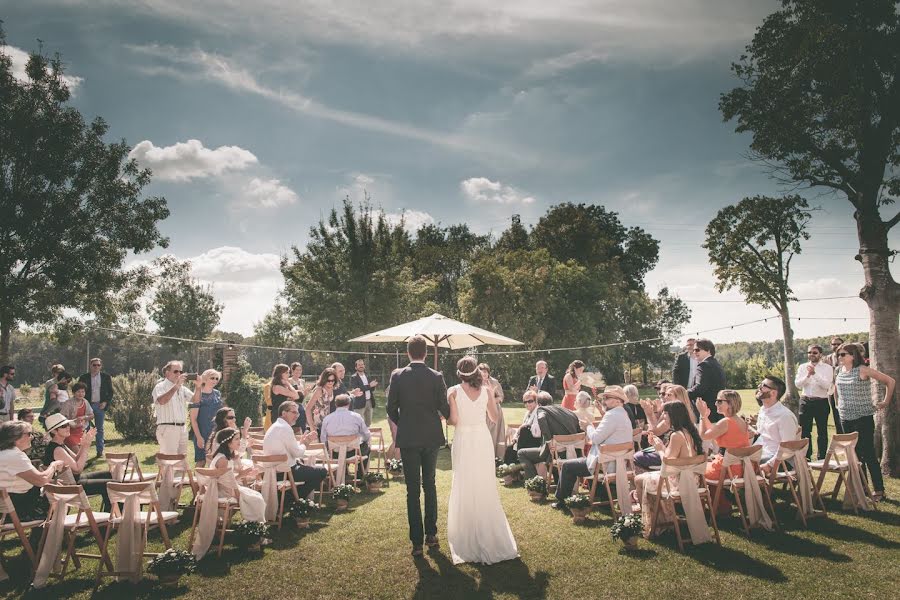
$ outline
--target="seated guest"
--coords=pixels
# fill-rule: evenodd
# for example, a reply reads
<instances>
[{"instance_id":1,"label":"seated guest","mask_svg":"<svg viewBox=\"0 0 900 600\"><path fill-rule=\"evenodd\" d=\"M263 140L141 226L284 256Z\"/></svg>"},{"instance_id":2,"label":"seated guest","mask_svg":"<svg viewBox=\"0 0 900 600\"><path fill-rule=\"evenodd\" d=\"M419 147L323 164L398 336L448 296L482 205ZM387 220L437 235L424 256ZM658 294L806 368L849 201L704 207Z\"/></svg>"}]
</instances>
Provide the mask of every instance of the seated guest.
<instances>
[{"instance_id":1,"label":"seated guest","mask_svg":"<svg viewBox=\"0 0 900 600\"><path fill-rule=\"evenodd\" d=\"M537 397L537 393L532 390L527 390L523 395L522 400L527 411L523 422L516 431L511 440L512 443L507 447L503 460L504 464L509 464L517 462L517 453L519 449L532 448L538 448L541 444L541 439L532 435L531 432L532 421L536 418Z\"/></svg>"},{"instance_id":2,"label":"seated guest","mask_svg":"<svg viewBox=\"0 0 900 600\"><path fill-rule=\"evenodd\" d=\"M607 386L601 396L606 409L602 420L596 428L592 425L588 425L587 434L592 444L588 457L567 460L563 461L556 493L557 502L553 504L553 508L564 508L565 504L564 499L571 496L578 477L592 477L598 458L600 446L632 442L632 428L630 419L623 406L628 400L620 386ZM605 466L607 473L614 473L616 464L613 462Z\"/></svg>"},{"instance_id":3,"label":"seated guest","mask_svg":"<svg viewBox=\"0 0 900 600\"><path fill-rule=\"evenodd\" d=\"M371 435L362 415L349 409L351 401L349 394L341 394L335 397L335 411L326 416L322 423L320 441L327 446L329 437L355 435L359 437L361 442L360 451L366 462L370 453L369 442ZM355 456L356 450L348 450L346 457ZM338 458L338 451L332 448L332 458Z\"/></svg>"},{"instance_id":4,"label":"seated guest","mask_svg":"<svg viewBox=\"0 0 900 600\"><path fill-rule=\"evenodd\" d=\"M630 384L623 387L623 390L628 400L625 404L624 407L632 422L633 428L640 428L643 424L647 422L647 417L640 403L639 396L639 389L635 386Z\"/></svg>"},{"instance_id":5,"label":"seated guest","mask_svg":"<svg viewBox=\"0 0 900 600\"><path fill-rule=\"evenodd\" d=\"M71 386L72 395L71 399L60 406L60 412L64 417L72 422L69 435L65 440L65 445L69 447L74 453L78 454L82 441L82 437L88 423L93 420L94 414L89 402L86 399L86 393L87 387L84 383L78 382Z\"/></svg>"},{"instance_id":6,"label":"seated guest","mask_svg":"<svg viewBox=\"0 0 900 600\"><path fill-rule=\"evenodd\" d=\"M225 428L215 434L217 444L217 448L209 463L209 468L222 470L225 476L219 478L218 492L220 498L233 498L238 500L242 518L247 521L266 522L265 513L266 507L265 500L260 492L239 484L237 479L252 476L255 471L253 467L245 468L237 453L241 442L241 433L235 428Z\"/></svg>"},{"instance_id":7,"label":"seated guest","mask_svg":"<svg viewBox=\"0 0 900 600\"><path fill-rule=\"evenodd\" d=\"M46 469L41 471L36 469L25 452L30 448L32 429L29 423L22 421L11 421L0 424L0 487L7 492L20 520L24 521L45 520L49 506L41 491L42 486L52 482L58 472L64 468L63 462L58 460L51 461Z\"/></svg>"},{"instance_id":8,"label":"seated guest","mask_svg":"<svg viewBox=\"0 0 900 600\"><path fill-rule=\"evenodd\" d=\"M69 436L73 422L61 414L55 414L48 416L45 422L48 433L51 437L48 443L44 462L48 464L54 461L61 461L64 466L57 479L63 484L82 486L87 495L100 495L103 499L102 511L109 512L110 506L106 484L113 481L112 475L109 471L86 474L82 473L86 463L88 451L97 431L92 429L84 433L81 446L76 455L64 442Z\"/></svg>"},{"instance_id":9,"label":"seated guest","mask_svg":"<svg viewBox=\"0 0 900 600\"><path fill-rule=\"evenodd\" d=\"M284 401L279 408L280 413L278 418L266 432L263 444L264 453L268 455L287 455L286 466L290 467L296 482L304 482L299 486L298 493L301 498L309 497L312 492L319 487L322 482L327 476L326 468L307 466L301 462L306 450L306 444L315 439L314 433L310 432L302 435L299 442L295 436L293 427L299 417L299 409L297 403L290 401Z\"/></svg>"},{"instance_id":10,"label":"seated guest","mask_svg":"<svg viewBox=\"0 0 900 600\"><path fill-rule=\"evenodd\" d=\"M222 407L217 410L213 422L213 430L209 437L206 449L206 456L214 456L218 447L218 442L216 442L216 434L220 431L227 428L237 428L235 410L230 407ZM237 452L240 457L244 457L246 453L249 442L249 429L253 422L246 416L240 430L241 436L240 445Z\"/></svg>"},{"instance_id":11,"label":"seated guest","mask_svg":"<svg viewBox=\"0 0 900 600\"><path fill-rule=\"evenodd\" d=\"M517 454L519 461L523 466L526 478L531 478L538 474L546 476L546 466L550 459L549 441L556 435L574 434L580 431L578 424L578 418L575 413L560 406L552 406L552 397L549 392L542 391L537 393L538 406L530 430L531 434L536 438L541 439L541 447L520 449Z\"/></svg>"},{"instance_id":12,"label":"seated guest","mask_svg":"<svg viewBox=\"0 0 900 600\"><path fill-rule=\"evenodd\" d=\"M779 399L783 396L786 389L784 381L777 377L769 375L759 385L755 395L760 407L756 422L755 432L751 428L751 433L759 434L756 443L762 445L762 453L760 463L762 469L768 471L777 466L775 459L782 441L797 441L798 418Z\"/></svg>"},{"instance_id":13,"label":"seated guest","mask_svg":"<svg viewBox=\"0 0 900 600\"><path fill-rule=\"evenodd\" d=\"M591 394L585 391L581 391L576 395L575 402L575 413L578 417L579 421L579 425L581 429L586 431L588 425L593 423L595 416Z\"/></svg>"},{"instance_id":14,"label":"seated guest","mask_svg":"<svg viewBox=\"0 0 900 600\"><path fill-rule=\"evenodd\" d=\"M705 476L710 483L710 490L714 497L717 492L715 483L722 478L722 462L725 449L749 447L750 443L748 424L738 414L741 408L741 402L740 395L735 390L722 390L717 394L715 405L721 419L714 423L710 422L710 411L704 399L698 398L696 402L696 406L701 416L700 437L704 440L715 440L720 450L713 460L708 464ZM721 514L730 514L731 506L730 501L726 501L724 493L721 504L715 508ZM744 473L741 464L730 466L731 477L739 477Z\"/></svg>"},{"instance_id":15,"label":"seated guest","mask_svg":"<svg viewBox=\"0 0 900 600\"><path fill-rule=\"evenodd\" d=\"M17 420L26 422L30 424L30 425L34 423L35 417L33 410L30 408L23 408L17 411Z\"/></svg>"},{"instance_id":16,"label":"seated guest","mask_svg":"<svg viewBox=\"0 0 900 600\"><path fill-rule=\"evenodd\" d=\"M688 458L703 454L702 442L699 433L694 425L687 409L680 401L669 401L662 405L672 432L669 438L668 443L664 445L661 439L651 433L650 438L658 456L667 459ZM648 472L636 476L634 499L640 499L644 522L649 526L652 516L652 504L649 495L655 495L659 489L660 477L660 472ZM676 477L670 477L670 485L673 490L678 489L678 482ZM673 522L674 516L665 510L666 522ZM663 507L669 507L664 502Z\"/></svg>"}]
</instances>

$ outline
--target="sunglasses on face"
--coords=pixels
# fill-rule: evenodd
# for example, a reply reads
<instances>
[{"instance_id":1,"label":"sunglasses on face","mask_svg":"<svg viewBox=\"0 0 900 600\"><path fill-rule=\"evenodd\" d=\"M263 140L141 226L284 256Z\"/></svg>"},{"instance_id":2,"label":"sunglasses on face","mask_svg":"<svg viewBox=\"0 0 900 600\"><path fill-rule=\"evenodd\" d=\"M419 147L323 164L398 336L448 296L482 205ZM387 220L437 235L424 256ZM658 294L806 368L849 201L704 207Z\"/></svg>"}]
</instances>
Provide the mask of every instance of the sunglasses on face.
<instances>
[{"instance_id":1,"label":"sunglasses on face","mask_svg":"<svg viewBox=\"0 0 900 600\"><path fill-rule=\"evenodd\" d=\"M327 378L326 383L335 383L336 381L336 379L328 379Z\"/></svg>"},{"instance_id":2,"label":"sunglasses on face","mask_svg":"<svg viewBox=\"0 0 900 600\"><path fill-rule=\"evenodd\" d=\"M838 357L844 357L849 355L851 354L844 352L842 352L837 354Z\"/></svg>"},{"instance_id":3,"label":"sunglasses on face","mask_svg":"<svg viewBox=\"0 0 900 600\"><path fill-rule=\"evenodd\" d=\"M763 383L761 383L758 387L758 389L765 389L772 390L775 389Z\"/></svg>"},{"instance_id":4,"label":"sunglasses on face","mask_svg":"<svg viewBox=\"0 0 900 600\"><path fill-rule=\"evenodd\" d=\"M173 370L172 372L175 374L181 374L184 372L181 370Z\"/></svg>"},{"instance_id":5,"label":"sunglasses on face","mask_svg":"<svg viewBox=\"0 0 900 600\"><path fill-rule=\"evenodd\" d=\"M720 399L716 399L715 402L715 404L722 404L726 403L726 400Z\"/></svg>"},{"instance_id":6,"label":"sunglasses on face","mask_svg":"<svg viewBox=\"0 0 900 600\"><path fill-rule=\"evenodd\" d=\"M91 365L91 367L95 367L99 368L103 366L102 365L98 363L95 363Z\"/></svg>"},{"instance_id":7,"label":"sunglasses on face","mask_svg":"<svg viewBox=\"0 0 900 600\"><path fill-rule=\"evenodd\" d=\"M533 400L526 400L522 402L527 405L528 404L533 404L537 401Z\"/></svg>"},{"instance_id":8,"label":"sunglasses on face","mask_svg":"<svg viewBox=\"0 0 900 600\"><path fill-rule=\"evenodd\" d=\"M698 353L702 350L699 348L694 348L691 352Z\"/></svg>"},{"instance_id":9,"label":"sunglasses on face","mask_svg":"<svg viewBox=\"0 0 900 600\"><path fill-rule=\"evenodd\" d=\"M227 420L235 420L236 418L236 416L234 415L229 415L224 418Z\"/></svg>"}]
</instances>

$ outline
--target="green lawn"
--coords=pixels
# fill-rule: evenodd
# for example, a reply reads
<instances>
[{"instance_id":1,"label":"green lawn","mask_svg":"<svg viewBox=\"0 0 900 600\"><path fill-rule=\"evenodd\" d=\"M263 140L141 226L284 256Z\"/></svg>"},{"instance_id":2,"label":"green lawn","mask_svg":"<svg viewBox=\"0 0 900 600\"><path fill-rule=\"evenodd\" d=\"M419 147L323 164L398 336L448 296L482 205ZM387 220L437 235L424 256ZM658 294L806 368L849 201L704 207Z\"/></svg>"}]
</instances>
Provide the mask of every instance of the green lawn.
<instances>
[{"instance_id":1,"label":"green lawn","mask_svg":"<svg viewBox=\"0 0 900 600\"><path fill-rule=\"evenodd\" d=\"M890 597L897 590L900 549L900 482L887 480L888 500L880 504L877 512L858 517L842 512L836 502L828 502L829 518L813 520L806 531L780 503L778 515L783 531L754 533L752 540L740 533L735 518L722 523L722 546L708 545L678 553L672 533L654 541L642 541L640 551L628 555L609 536L610 517L605 512L594 512L585 526L574 526L569 516L531 502L522 488L499 488L522 558L493 566L451 565L445 534L447 502L451 478L449 449L440 455L438 476L439 522L442 550L415 561L410 557L405 514L405 486L396 482L380 493L356 495L348 513L336 514L328 506L309 530L300 531L291 524L275 534L275 543L261 556L245 556L228 545L221 560L210 554L196 572L174 591L161 590L151 576L138 585L107 583L97 594L101 597L178 597L211 599L240 598L608 598L801 598ZM81 569L45 591L58 597L86 598L91 595L96 564L87 560ZM4 546L13 583L0 584L0 597L21 597L27 584L16 543L7 540ZM148 465L155 446L124 444L112 434L108 449L137 448ZM173 533L176 547L186 548L191 516L188 511ZM507 422L520 422L524 409L512 404L504 409ZM757 412L751 391L744 392L744 414ZM377 424L385 427L383 407L376 411ZM161 549L158 534L152 534L151 548Z\"/></svg>"}]
</instances>

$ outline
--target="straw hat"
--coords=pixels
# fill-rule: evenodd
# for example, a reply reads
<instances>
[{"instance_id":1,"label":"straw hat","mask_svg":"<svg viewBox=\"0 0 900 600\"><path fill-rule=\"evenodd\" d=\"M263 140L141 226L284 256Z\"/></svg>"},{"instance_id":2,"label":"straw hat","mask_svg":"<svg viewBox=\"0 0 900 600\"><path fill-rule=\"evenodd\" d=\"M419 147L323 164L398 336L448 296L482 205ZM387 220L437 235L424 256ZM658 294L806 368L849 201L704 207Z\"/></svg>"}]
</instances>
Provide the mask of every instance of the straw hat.
<instances>
[{"instance_id":1,"label":"straw hat","mask_svg":"<svg viewBox=\"0 0 900 600\"><path fill-rule=\"evenodd\" d=\"M75 423L74 421L68 419L63 415L59 413L55 413L45 419L45 427L48 433L50 433L59 428L67 425L71 425Z\"/></svg>"}]
</instances>

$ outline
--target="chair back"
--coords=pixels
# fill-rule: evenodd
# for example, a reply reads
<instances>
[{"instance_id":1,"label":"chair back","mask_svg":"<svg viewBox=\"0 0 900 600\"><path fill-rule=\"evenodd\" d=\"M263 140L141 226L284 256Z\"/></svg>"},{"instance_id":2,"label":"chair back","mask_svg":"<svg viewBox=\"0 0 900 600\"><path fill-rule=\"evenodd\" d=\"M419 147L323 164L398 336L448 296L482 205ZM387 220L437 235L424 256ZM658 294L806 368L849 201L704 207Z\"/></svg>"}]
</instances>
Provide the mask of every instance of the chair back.
<instances>
[{"instance_id":1,"label":"chair back","mask_svg":"<svg viewBox=\"0 0 900 600\"><path fill-rule=\"evenodd\" d=\"M207 552L215 534L217 520L219 515L219 502L218 489L219 477L223 476L223 470L197 467L195 473L201 493L195 498L195 502L200 504L199 509L199 516L196 517L197 534L193 541L191 551L197 560L201 559Z\"/></svg>"},{"instance_id":2,"label":"chair back","mask_svg":"<svg viewBox=\"0 0 900 600\"><path fill-rule=\"evenodd\" d=\"M631 507L629 473L633 478L634 466L634 446L632 441L618 444L611 444L601 445L598 450L598 464L603 473L605 480L607 476L606 468L607 463L615 463L616 497L620 511L624 514L629 514L633 511Z\"/></svg>"},{"instance_id":3,"label":"chair back","mask_svg":"<svg viewBox=\"0 0 900 600\"><path fill-rule=\"evenodd\" d=\"M682 505L691 540L694 545L712 541L700 494L702 488L707 499L711 498L705 479L706 459L705 455L701 454L692 457L667 459L663 457L660 475L661 488L666 492L669 499L674 497L671 487L670 478L677 478L678 497ZM680 532L678 536L680 544ZM676 527L680 526L677 522Z\"/></svg>"},{"instance_id":4,"label":"chair back","mask_svg":"<svg viewBox=\"0 0 900 600\"><path fill-rule=\"evenodd\" d=\"M582 432L579 433L559 435L553 435L551 442L550 447L554 462L560 459L560 455L564 455L566 459L572 459L577 458L578 452L583 451L586 438L586 434Z\"/></svg>"},{"instance_id":5,"label":"chair back","mask_svg":"<svg viewBox=\"0 0 900 600\"><path fill-rule=\"evenodd\" d=\"M334 461L333 454L337 451L336 468L333 473L335 485L340 485L344 483L346 467L348 461L360 465L362 460L360 447L361 443L360 437L356 435L348 435L344 436L331 436L327 437L326 446L326 458L330 465ZM347 455L350 450L354 450L356 453L354 457L348 459Z\"/></svg>"},{"instance_id":6,"label":"chair back","mask_svg":"<svg viewBox=\"0 0 900 600\"><path fill-rule=\"evenodd\" d=\"M78 510L75 527L82 523L81 514L85 515L87 523L97 538L101 550L101 554L105 554L103 540L99 536L99 530L91 506L82 486L78 485L68 485L46 484L43 489L50 506L45 524L46 531L43 538L39 561L33 584L36 589L42 588L46 585L50 575L59 561L59 556L62 546L65 529L65 520L71 506Z\"/></svg>"},{"instance_id":7,"label":"chair back","mask_svg":"<svg viewBox=\"0 0 900 600\"><path fill-rule=\"evenodd\" d=\"M806 453L810 442L809 438L790 441L781 441L776 458L778 464L772 471L769 484L773 486L780 471L789 485L793 486L788 466L788 460L792 464L796 480L800 493L800 510L804 516L812 516L815 512L813 497L815 490L811 470L806 458Z\"/></svg>"},{"instance_id":8,"label":"chair back","mask_svg":"<svg viewBox=\"0 0 900 600\"><path fill-rule=\"evenodd\" d=\"M122 482L131 480L144 481L143 474L136 456L133 452L124 452L120 453L108 452L104 452L104 458L109 466L109 470L114 480Z\"/></svg>"},{"instance_id":9,"label":"chair back","mask_svg":"<svg viewBox=\"0 0 900 600\"><path fill-rule=\"evenodd\" d=\"M761 444L747 447L726 449L722 465L723 481L730 466L739 464L743 465L743 487L746 499L749 527L759 526L767 530L773 530L774 523L768 514L763 500L762 493L757 476L762 450ZM732 487L736 487L736 481L732 478Z\"/></svg>"},{"instance_id":10,"label":"chair back","mask_svg":"<svg viewBox=\"0 0 900 600\"><path fill-rule=\"evenodd\" d=\"M129 483L111 482L107 484L107 491L111 503L113 517L121 517L117 546L117 562L120 579L127 579L133 582L139 581L141 576L144 541L151 522L151 515L156 513L158 525L165 527L163 520L154 481ZM143 525L138 517L142 503L147 506L146 519Z\"/></svg>"},{"instance_id":11,"label":"chair back","mask_svg":"<svg viewBox=\"0 0 900 600\"><path fill-rule=\"evenodd\" d=\"M839 457L843 457L847 468L847 484L843 504L844 508L849 508L865 510L875 510L875 505L870 495L868 485L863 477L863 472L856 451L859 436L858 432L843 434L835 434L832 438L828 453L829 461L831 457L840 465Z\"/></svg>"},{"instance_id":12,"label":"chair back","mask_svg":"<svg viewBox=\"0 0 900 600\"><path fill-rule=\"evenodd\" d=\"M186 455L182 454L171 454L157 453L155 457L158 469L157 480L159 487L159 496L160 502L164 510L170 510L178 505L181 493L181 483L176 483L175 476L177 471L190 475L190 468L187 463Z\"/></svg>"},{"instance_id":13,"label":"chair back","mask_svg":"<svg viewBox=\"0 0 900 600\"><path fill-rule=\"evenodd\" d=\"M286 454L279 455L253 455L252 460L260 475L261 481L260 491L265 500L266 521L274 521L278 513L278 473L287 473L292 482L291 470L287 465L288 458Z\"/></svg>"}]
</instances>

